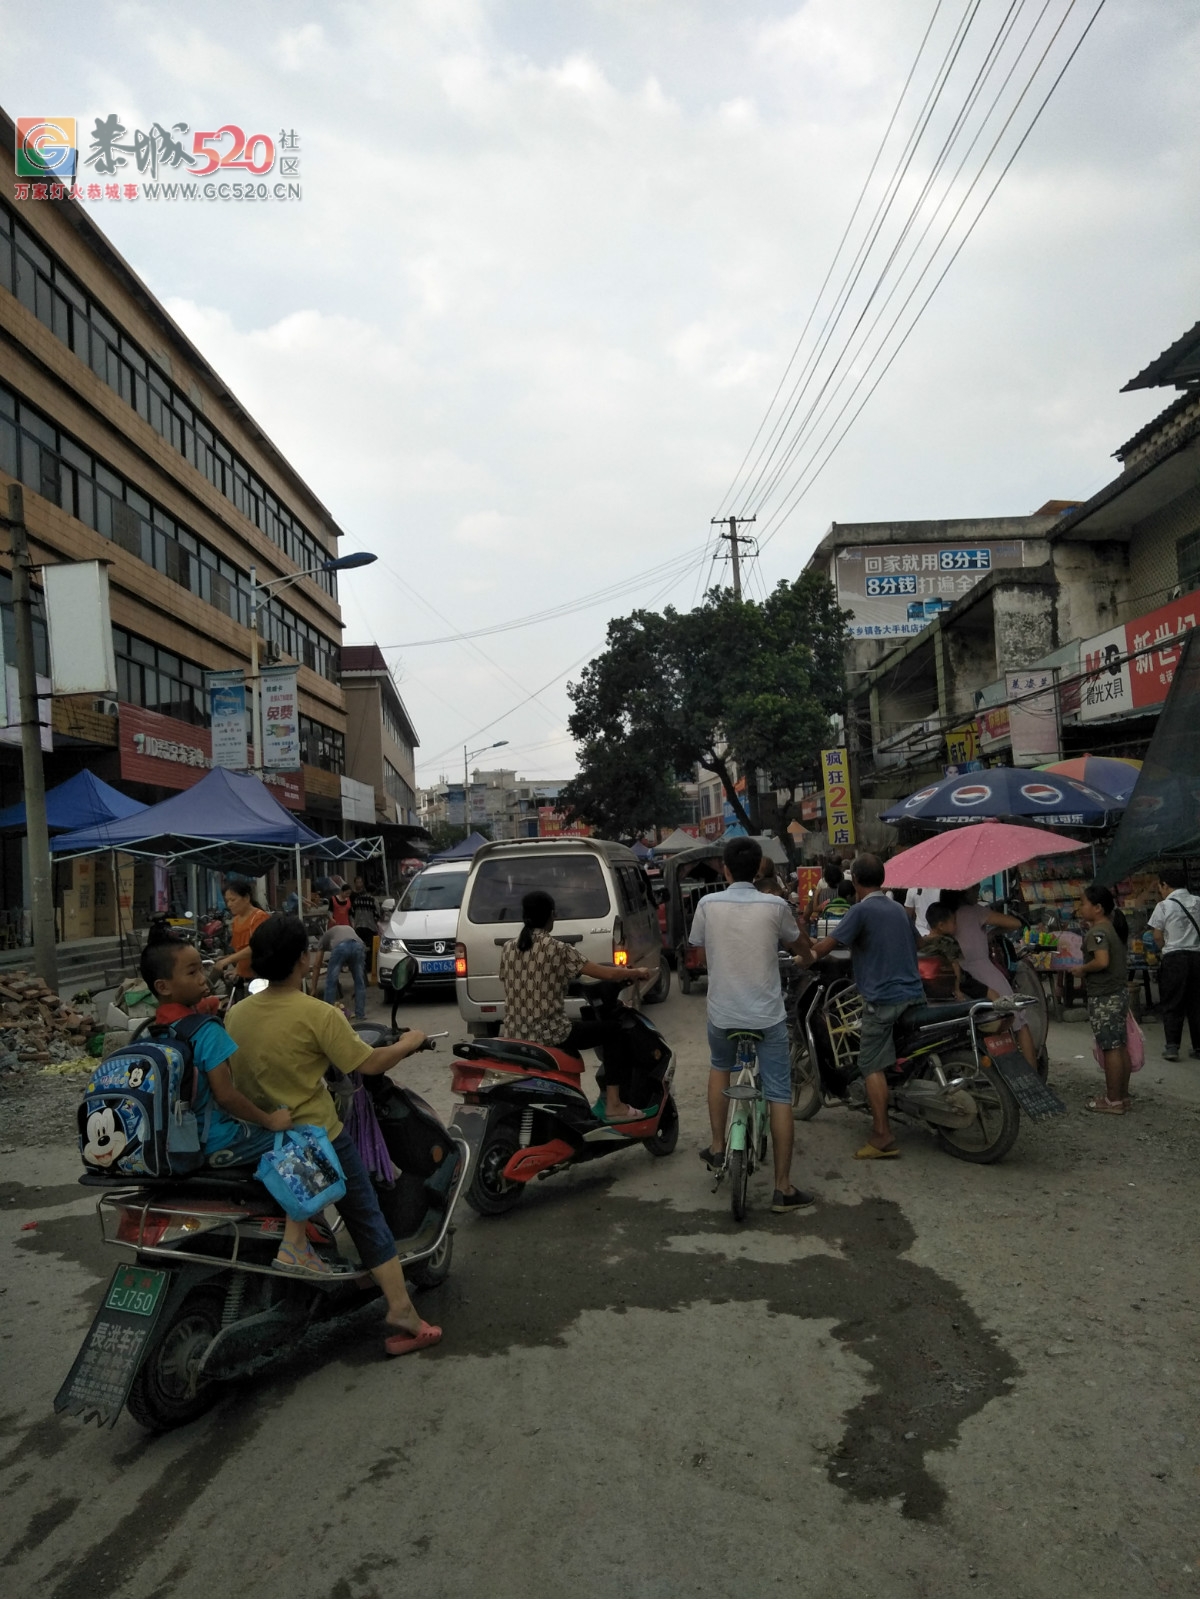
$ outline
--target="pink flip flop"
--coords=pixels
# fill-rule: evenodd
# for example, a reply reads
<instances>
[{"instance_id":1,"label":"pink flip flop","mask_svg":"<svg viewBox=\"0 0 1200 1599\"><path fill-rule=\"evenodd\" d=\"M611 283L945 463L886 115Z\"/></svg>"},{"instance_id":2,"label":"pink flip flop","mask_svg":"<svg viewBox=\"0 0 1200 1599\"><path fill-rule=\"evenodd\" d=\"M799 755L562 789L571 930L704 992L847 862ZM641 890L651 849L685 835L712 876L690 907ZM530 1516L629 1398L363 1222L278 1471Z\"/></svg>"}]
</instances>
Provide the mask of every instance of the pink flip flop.
<instances>
[{"instance_id":1,"label":"pink flip flop","mask_svg":"<svg viewBox=\"0 0 1200 1599\"><path fill-rule=\"evenodd\" d=\"M403 1356L435 1345L441 1341L443 1334L441 1328L421 1321L418 1333L414 1335L400 1333L385 1338L384 1347L387 1355L393 1357Z\"/></svg>"}]
</instances>

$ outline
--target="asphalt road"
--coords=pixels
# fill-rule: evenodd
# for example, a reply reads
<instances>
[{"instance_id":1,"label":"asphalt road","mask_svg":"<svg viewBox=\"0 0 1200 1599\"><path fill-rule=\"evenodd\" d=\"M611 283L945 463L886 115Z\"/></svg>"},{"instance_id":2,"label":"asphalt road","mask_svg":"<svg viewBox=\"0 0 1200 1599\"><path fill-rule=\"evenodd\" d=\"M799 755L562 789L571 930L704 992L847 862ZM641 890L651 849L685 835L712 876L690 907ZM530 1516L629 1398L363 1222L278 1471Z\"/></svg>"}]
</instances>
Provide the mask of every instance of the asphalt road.
<instances>
[{"instance_id":1,"label":"asphalt road","mask_svg":"<svg viewBox=\"0 0 1200 1599\"><path fill-rule=\"evenodd\" d=\"M90 1202L76 1189L70 1089L63 1094L61 1143L3 1154L0 1332L4 1590L25 1599L212 1599L381 1599L416 1596L819 1596L824 1599L982 1594L1007 1599L1192 1594L1200 1587L1196 1222L1200 1063L1144 1072L1134 1116L1088 1117L1081 1106L1096 1077L1082 1027L1055 1028L1050 1053L1070 1117L1030 1126L1003 1165L981 1169L953 1161L919 1130L901 1131L904 1159L881 1166L852 1160L865 1125L833 1110L800 1127L795 1176L821 1196L815 1213L773 1218L767 1174L756 1177L749 1220L736 1226L693 1152L704 1137L703 999L673 995L654 1015L677 1051L683 1134L675 1157L657 1162L638 1149L539 1185L510 1217L484 1223L462 1208L452 1277L421 1304L447 1331L436 1352L385 1363L371 1327L293 1356L186 1430L148 1439L127 1416L106 1432L53 1416L51 1406L117 1255L99 1246ZM450 1111L446 1056L423 1055L399 1074ZM464 1036L453 1001L405 1007L412 1023Z\"/></svg>"}]
</instances>

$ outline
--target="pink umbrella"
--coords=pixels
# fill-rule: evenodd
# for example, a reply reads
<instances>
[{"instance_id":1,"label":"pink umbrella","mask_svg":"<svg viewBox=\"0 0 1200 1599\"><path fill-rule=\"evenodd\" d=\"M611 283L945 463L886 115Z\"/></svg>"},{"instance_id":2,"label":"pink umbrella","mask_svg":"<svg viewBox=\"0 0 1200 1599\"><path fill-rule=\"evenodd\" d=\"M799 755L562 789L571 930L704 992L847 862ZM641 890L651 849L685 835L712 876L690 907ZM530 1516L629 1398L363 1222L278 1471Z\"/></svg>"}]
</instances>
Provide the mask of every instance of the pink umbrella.
<instances>
[{"instance_id":1,"label":"pink umbrella","mask_svg":"<svg viewBox=\"0 0 1200 1599\"><path fill-rule=\"evenodd\" d=\"M934 836L892 858L886 866L885 887L961 889L974 886L984 878L1039 856L1077 851L1089 847L1081 841L1051 834L1040 828L985 821L974 826L957 828Z\"/></svg>"}]
</instances>

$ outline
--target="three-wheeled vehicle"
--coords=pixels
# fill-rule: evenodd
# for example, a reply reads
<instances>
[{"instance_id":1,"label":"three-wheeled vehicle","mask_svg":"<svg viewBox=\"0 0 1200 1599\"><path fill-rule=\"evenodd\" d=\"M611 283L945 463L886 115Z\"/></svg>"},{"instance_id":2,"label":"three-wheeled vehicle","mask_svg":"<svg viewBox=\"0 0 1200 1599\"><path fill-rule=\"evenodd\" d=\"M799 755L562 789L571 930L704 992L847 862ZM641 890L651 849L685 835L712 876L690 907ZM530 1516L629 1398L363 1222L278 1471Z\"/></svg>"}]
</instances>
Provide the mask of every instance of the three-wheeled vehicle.
<instances>
[{"instance_id":1,"label":"three-wheeled vehicle","mask_svg":"<svg viewBox=\"0 0 1200 1599\"><path fill-rule=\"evenodd\" d=\"M688 938L697 905L705 894L725 888L721 842L712 842L678 852L666 858L663 868L667 928L666 941L670 957L674 962L680 988L684 994L691 993L706 974L704 949L689 946Z\"/></svg>"}]
</instances>

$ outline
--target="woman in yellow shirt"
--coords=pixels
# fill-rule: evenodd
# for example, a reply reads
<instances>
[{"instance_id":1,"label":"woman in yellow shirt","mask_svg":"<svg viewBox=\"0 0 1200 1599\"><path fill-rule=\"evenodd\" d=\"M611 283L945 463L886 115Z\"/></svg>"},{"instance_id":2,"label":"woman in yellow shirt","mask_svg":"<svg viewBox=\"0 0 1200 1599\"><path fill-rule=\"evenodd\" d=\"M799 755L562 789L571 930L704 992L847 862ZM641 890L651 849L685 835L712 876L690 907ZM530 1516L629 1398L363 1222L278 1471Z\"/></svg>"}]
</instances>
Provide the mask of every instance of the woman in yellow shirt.
<instances>
[{"instance_id":1,"label":"woman in yellow shirt","mask_svg":"<svg viewBox=\"0 0 1200 1599\"><path fill-rule=\"evenodd\" d=\"M268 979L267 990L250 996L228 1012L226 1028L238 1048L231 1061L235 1088L263 1110L286 1106L294 1123L320 1125L328 1132L345 1176L348 1191L337 1207L366 1267L387 1300L385 1351L390 1355L407 1354L441 1341L441 1329L424 1323L410 1301L392 1233L380 1209L374 1187L350 1135L344 1129L323 1078L329 1063L346 1073L382 1074L420 1047L426 1035L414 1030L395 1045L373 1049L354 1031L340 1011L302 992L310 961L306 929L297 917L272 916L256 929L248 946L255 975ZM276 1264L286 1270L326 1275L331 1268L307 1244L299 1253L282 1246Z\"/></svg>"}]
</instances>

